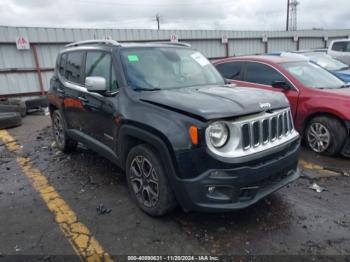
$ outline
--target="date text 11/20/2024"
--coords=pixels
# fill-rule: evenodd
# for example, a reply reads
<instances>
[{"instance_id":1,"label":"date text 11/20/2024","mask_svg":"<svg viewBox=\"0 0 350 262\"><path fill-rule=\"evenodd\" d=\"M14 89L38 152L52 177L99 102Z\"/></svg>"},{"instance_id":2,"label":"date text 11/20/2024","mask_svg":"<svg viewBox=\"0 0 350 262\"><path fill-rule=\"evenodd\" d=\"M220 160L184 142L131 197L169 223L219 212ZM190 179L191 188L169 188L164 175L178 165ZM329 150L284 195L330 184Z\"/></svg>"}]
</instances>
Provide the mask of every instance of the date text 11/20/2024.
<instances>
[{"instance_id":1,"label":"date text 11/20/2024","mask_svg":"<svg viewBox=\"0 0 350 262\"><path fill-rule=\"evenodd\" d=\"M175 255L155 256L151 256L128 256L127 259L129 261L219 261L219 257L215 256L207 255L191 256L193 255L187 256Z\"/></svg>"}]
</instances>

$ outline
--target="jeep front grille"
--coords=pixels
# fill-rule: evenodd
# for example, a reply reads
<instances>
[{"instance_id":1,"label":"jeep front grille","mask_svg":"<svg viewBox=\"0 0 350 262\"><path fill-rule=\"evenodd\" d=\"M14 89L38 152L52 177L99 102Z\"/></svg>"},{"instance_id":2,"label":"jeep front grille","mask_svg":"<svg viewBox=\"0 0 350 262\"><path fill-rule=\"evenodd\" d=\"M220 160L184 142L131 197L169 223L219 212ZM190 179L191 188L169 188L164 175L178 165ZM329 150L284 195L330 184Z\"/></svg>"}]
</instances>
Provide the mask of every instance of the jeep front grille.
<instances>
[{"instance_id":1,"label":"jeep front grille","mask_svg":"<svg viewBox=\"0 0 350 262\"><path fill-rule=\"evenodd\" d=\"M294 129L292 116L289 108L285 108L246 116L238 118L232 121L225 121L229 129L230 137L227 143L221 148L214 148L210 143L207 136L207 144L209 149L216 154L223 157L232 158L246 157L250 155L264 151L268 152L271 149L288 142L296 139L300 136Z\"/></svg>"},{"instance_id":2,"label":"jeep front grille","mask_svg":"<svg viewBox=\"0 0 350 262\"><path fill-rule=\"evenodd\" d=\"M285 110L269 117L268 114L266 117L255 120L244 122L241 127L241 132L243 149L247 150L252 147L257 147L261 145L266 145L267 143L275 141L277 139L281 138L281 136L288 136L293 130L293 126L291 118L290 110Z\"/></svg>"}]
</instances>

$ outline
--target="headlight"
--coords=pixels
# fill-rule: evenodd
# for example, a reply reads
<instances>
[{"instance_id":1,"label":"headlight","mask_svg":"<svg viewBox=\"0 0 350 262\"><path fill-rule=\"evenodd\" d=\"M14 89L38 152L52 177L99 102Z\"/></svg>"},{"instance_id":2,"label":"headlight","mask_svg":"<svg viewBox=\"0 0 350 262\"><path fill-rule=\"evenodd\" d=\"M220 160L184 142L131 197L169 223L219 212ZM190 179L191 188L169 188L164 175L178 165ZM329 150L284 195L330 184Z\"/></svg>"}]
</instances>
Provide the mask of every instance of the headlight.
<instances>
[{"instance_id":1,"label":"headlight","mask_svg":"<svg viewBox=\"0 0 350 262\"><path fill-rule=\"evenodd\" d=\"M226 124L222 122L215 122L208 127L208 133L210 141L210 142L215 148L219 148L224 146L226 143L229 137L229 132L228 128Z\"/></svg>"}]
</instances>

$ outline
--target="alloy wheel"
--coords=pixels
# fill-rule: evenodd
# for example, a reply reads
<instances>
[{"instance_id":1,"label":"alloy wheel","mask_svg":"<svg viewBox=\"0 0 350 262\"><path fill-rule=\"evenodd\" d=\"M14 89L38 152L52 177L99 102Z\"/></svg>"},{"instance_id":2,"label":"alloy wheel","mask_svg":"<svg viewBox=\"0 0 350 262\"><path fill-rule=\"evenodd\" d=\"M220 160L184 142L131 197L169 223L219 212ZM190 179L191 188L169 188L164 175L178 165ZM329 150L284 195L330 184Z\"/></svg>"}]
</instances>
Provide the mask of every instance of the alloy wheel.
<instances>
[{"instance_id":1,"label":"alloy wheel","mask_svg":"<svg viewBox=\"0 0 350 262\"><path fill-rule=\"evenodd\" d=\"M132 160L129 174L132 187L138 201L146 207L150 208L155 206L158 202L159 198L159 191L158 176L156 171L152 164L148 159L143 156L138 155Z\"/></svg>"},{"instance_id":2,"label":"alloy wheel","mask_svg":"<svg viewBox=\"0 0 350 262\"><path fill-rule=\"evenodd\" d=\"M53 123L53 129L56 142L57 143L60 145L63 145L65 140L65 135L63 125L61 118L57 115L55 115Z\"/></svg>"},{"instance_id":3,"label":"alloy wheel","mask_svg":"<svg viewBox=\"0 0 350 262\"><path fill-rule=\"evenodd\" d=\"M309 128L308 130L307 137L308 143L311 149L319 153L326 151L330 145L331 139L330 133L327 127L320 123L312 123Z\"/></svg>"}]
</instances>

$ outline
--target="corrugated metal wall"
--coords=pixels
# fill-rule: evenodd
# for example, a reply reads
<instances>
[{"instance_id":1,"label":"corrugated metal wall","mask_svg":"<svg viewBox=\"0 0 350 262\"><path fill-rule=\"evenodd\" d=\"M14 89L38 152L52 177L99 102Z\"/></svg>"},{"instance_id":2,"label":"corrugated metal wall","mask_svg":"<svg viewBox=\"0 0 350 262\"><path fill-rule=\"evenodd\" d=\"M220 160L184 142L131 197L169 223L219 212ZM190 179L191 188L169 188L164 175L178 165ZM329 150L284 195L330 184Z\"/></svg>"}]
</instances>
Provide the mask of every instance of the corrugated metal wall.
<instances>
[{"instance_id":1,"label":"corrugated metal wall","mask_svg":"<svg viewBox=\"0 0 350 262\"><path fill-rule=\"evenodd\" d=\"M33 73L11 73L9 74L0 74L0 82L1 94L5 95L8 94L29 93L36 93L40 92L39 86L38 83L37 75ZM48 86L47 84L46 87Z\"/></svg>"},{"instance_id":2,"label":"corrugated metal wall","mask_svg":"<svg viewBox=\"0 0 350 262\"><path fill-rule=\"evenodd\" d=\"M0 69L15 68L31 68L35 67L35 65L32 52L28 51L21 51L17 50L16 45L15 43L11 44L8 44L0 45Z\"/></svg>"},{"instance_id":3,"label":"corrugated metal wall","mask_svg":"<svg viewBox=\"0 0 350 262\"><path fill-rule=\"evenodd\" d=\"M262 39L258 38L260 39L242 39L230 40L229 43L229 56L236 56L245 55L256 54L260 54L265 52L265 45L262 41Z\"/></svg>"},{"instance_id":4,"label":"corrugated metal wall","mask_svg":"<svg viewBox=\"0 0 350 262\"><path fill-rule=\"evenodd\" d=\"M293 51L297 50L297 42L290 38L275 38L273 39L269 39L268 42L268 52L283 51Z\"/></svg>"},{"instance_id":5,"label":"corrugated metal wall","mask_svg":"<svg viewBox=\"0 0 350 262\"><path fill-rule=\"evenodd\" d=\"M320 38L301 38L299 41L299 49L302 50L316 48L325 48L325 44L326 44L324 39Z\"/></svg>"},{"instance_id":6,"label":"corrugated metal wall","mask_svg":"<svg viewBox=\"0 0 350 262\"><path fill-rule=\"evenodd\" d=\"M71 42L90 39L100 39L111 38L121 42L134 41L169 41L171 34L176 34L180 41L187 42L210 58L255 54L277 51L289 51L298 49L322 48L332 40L338 38L344 38L350 36L350 30L307 30L294 32L276 31L227 31L205 30L160 30L120 29L75 29L53 28L7 27L0 26L0 96L30 93L41 93L49 88L49 80L52 75L57 54L64 45ZM16 50L15 39L19 36L28 37L31 45L31 50ZM222 44L221 40L223 35L227 35L229 39L229 44ZM35 61L36 56L38 61L38 67ZM43 84L41 88L40 78Z\"/></svg>"},{"instance_id":7,"label":"corrugated metal wall","mask_svg":"<svg viewBox=\"0 0 350 262\"><path fill-rule=\"evenodd\" d=\"M60 45L54 44L56 45L38 45L37 49L38 53L39 63L41 67L46 68L50 68L54 67L56 60L57 55L60 50L64 47L64 45Z\"/></svg>"},{"instance_id":8,"label":"corrugated metal wall","mask_svg":"<svg viewBox=\"0 0 350 262\"><path fill-rule=\"evenodd\" d=\"M226 56L225 52L225 45L221 44L221 39L219 40L196 40L186 41L193 47L201 51L205 56L210 57L222 57Z\"/></svg>"}]
</instances>

